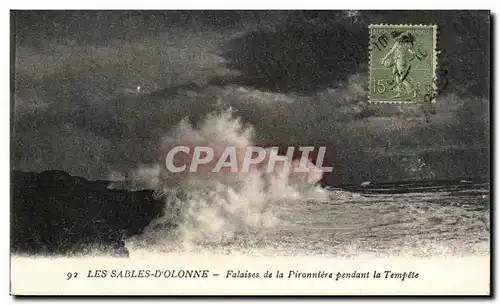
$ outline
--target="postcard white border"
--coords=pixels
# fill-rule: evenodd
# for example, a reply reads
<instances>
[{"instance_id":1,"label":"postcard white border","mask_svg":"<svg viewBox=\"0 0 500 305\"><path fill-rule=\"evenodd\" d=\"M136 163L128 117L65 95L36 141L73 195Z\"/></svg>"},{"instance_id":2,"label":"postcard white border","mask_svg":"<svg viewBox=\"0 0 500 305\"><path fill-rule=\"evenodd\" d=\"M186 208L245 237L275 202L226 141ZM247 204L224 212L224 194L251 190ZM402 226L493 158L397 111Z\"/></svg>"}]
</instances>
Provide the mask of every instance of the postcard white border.
<instances>
[{"instance_id":1,"label":"postcard white border","mask_svg":"<svg viewBox=\"0 0 500 305\"><path fill-rule=\"evenodd\" d=\"M372 2L367 0L333 3L326 1L264 1L260 0L246 1L228 1L214 0L209 2L197 0L175 2L154 1L146 0L139 2L127 0L115 0L103 2L94 1L78 2L70 2L59 0L41 1L19 1L5 2L5 8L1 11L3 23L1 30L4 48L2 48L4 60L9 61L6 66L10 66L10 26L9 9L49 9L53 8L66 9L117 9L121 8L138 9L169 9L198 8L219 8L248 9L252 8L269 9L380 9L491 9L494 13L500 11L499 2L480 0L474 1L474 7L471 7L471 2L462 0L454 1L451 8L449 2L444 1L422 0L417 2L385 1ZM3 213L5 230L2 230L2 247L4 274L1 287L3 287L3 298L6 303L14 303L13 298L8 295L9 285L9 217L8 204L5 204ZM1 121L2 126L0 134L4 143L10 142L10 105L5 101L9 101L10 74L5 71L2 75L3 79L1 85L5 96L4 103L0 103L1 113L4 117ZM4 202L10 202L9 187L10 150L2 155L1 185ZM356 304L377 301L385 302L387 300L366 298L367 299L343 300L334 300L340 303ZM496 123L494 136L495 150L498 152L499 134ZM78 303L89 304L94 304L96 299L88 300L82 299ZM426 302L438 304L443 303L444 299L432 300L427 299ZM267 304L274 301L268 301L259 299L248 302L257 302L261 304ZM50 299L35 300L39 304L52 303ZM128 303L142 304L144 300L132 299ZM495 106L495 113L490 115L499 117L500 108ZM497 178L493 189L499 189L500 183ZM493 172L497 173L500 166L497 161ZM499 79L496 77L494 87L499 88ZM308 303L314 300L299 300L298 303ZM173 302L189 302L189 300L169 300ZM407 300L408 303L417 303L419 300ZM498 217L496 217L494 225L498 228ZM122 300L113 300L107 299L108 302L119 302ZM493 241L498 244L498 233ZM494 41L498 41L498 32L496 32ZM472 300L471 303L478 302L482 300ZM498 293L498 280L495 288ZM24 302L33 302L34 300L24 300ZM494 55L498 55L498 49L493 49L496 50ZM496 65L491 70L495 71ZM160 302L165 300L155 299ZM72 301L60 301L63 303Z\"/></svg>"}]
</instances>

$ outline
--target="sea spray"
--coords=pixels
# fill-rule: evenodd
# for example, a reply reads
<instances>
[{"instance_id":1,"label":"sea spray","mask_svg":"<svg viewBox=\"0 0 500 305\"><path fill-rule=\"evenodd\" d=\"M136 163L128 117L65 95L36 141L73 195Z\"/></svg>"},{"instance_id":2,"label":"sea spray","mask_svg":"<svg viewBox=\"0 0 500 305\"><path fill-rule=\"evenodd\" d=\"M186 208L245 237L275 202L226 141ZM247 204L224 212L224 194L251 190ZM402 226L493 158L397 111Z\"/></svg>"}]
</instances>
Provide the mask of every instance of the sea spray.
<instances>
[{"instance_id":1,"label":"sea spray","mask_svg":"<svg viewBox=\"0 0 500 305\"><path fill-rule=\"evenodd\" d=\"M195 172L173 173L167 170L161 158L157 164L141 166L131 171L126 178L115 181L110 187L115 188L154 188L158 197L165 201L165 208L163 217L156 219L148 226L143 234L127 240L127 248L142 247L154 248L158 250L199 245L217 245L231 243L238 234L243 234L248 230L259 230L278 226L280 221L273 211L273 207L285 204L305 204L309 201L321 201L327 199L327 192L316 184L322 177L321 171L308 163L311 172L300 176L289 175L287 171L279 170L268 172L262 168L254 168L244 173L215 172L200 170ZM163 158L174 143L189 143L195 145L210 143L212 147L226 147L232 145L236 147L246 147L254 143L254 130L252 126L243 126L240 118L234 116L233 111L229 109L209 114L198 126L193 126L187 119L183 120L163 138Z\"/></svg>"}]
</instances>

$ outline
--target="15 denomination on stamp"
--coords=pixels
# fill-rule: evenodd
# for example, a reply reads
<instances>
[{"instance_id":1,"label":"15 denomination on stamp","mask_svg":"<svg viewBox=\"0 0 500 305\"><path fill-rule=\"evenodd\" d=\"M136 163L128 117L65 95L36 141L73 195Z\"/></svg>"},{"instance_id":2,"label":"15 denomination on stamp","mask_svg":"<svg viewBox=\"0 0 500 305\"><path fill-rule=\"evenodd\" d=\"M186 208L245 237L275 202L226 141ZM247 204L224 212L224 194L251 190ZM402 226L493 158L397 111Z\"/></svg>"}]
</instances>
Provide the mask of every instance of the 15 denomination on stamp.
<instances>
[{"instance_id":1,"label":"15 denomination on stamp","mask_svg":"<svg viewBox=\"0 0 500 305\"><path fill-rule=\"evenodd\" d=\"M433 25L393 25L380 24L369 26L370 34L369 103L430 103L435 102L436 88L436 48L437 26Z\"/></svg>"}]
</instances>

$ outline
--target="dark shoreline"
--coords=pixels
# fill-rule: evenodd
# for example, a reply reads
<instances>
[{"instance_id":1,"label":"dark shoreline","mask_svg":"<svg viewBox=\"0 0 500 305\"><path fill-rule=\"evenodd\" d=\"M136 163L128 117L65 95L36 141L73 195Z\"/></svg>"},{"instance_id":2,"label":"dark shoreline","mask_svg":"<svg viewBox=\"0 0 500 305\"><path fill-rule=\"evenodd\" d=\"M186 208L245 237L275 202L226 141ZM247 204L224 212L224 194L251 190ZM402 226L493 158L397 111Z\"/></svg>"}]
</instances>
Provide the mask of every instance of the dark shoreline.
<instances>
[{"instance_id":1,"label":"dark shoreline","mask_svg":"<svg viewBox=\"0 0 500 305\"><path fill-rule=\"evenodd\" d=\"M90 181L80 177L72 176L62 171L49 171L38 173L13 171L11 178L11 253L32 255L37 254L49 255L88 254L97 251L119 256L127 256L128 252L125 246L124 239L131 236L140 235L153 220L163 215L164 201L155 198L153 190L129 191L108 189L109 181ZM368 194L390 194L414 192L434 192L438 191L459 192L472 192L477 195L489 194L489 182L484 180L454 179L446 180L408 181L341 185L332 185L327 187L353 192Z\"/></svg>"}]
</instances>

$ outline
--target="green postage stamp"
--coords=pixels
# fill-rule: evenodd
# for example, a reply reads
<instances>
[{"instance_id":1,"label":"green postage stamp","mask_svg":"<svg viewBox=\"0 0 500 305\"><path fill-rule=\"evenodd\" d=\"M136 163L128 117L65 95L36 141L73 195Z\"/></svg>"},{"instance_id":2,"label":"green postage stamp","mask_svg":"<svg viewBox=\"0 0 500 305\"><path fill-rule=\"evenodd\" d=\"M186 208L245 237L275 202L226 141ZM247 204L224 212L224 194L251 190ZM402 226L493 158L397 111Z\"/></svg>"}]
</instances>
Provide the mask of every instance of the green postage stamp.
<instances>
[{"instance_id":1,"label":"green postage stamp","mask_svg":"<svg viewBox=\"0 0 500 305\"><path fill-rule=\"evenodd\" d=\"M378 24L380 25L369 25L370 35L369 98L369 103L435 103L436 87L436 49L437 25L394 25Z\"/></svg>"}]
</instances>

